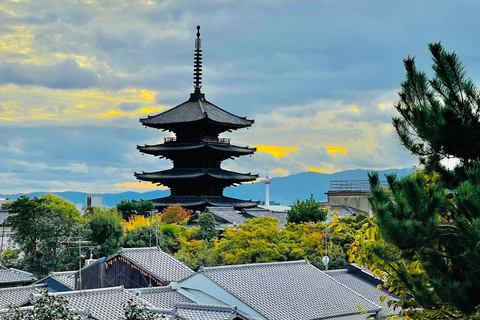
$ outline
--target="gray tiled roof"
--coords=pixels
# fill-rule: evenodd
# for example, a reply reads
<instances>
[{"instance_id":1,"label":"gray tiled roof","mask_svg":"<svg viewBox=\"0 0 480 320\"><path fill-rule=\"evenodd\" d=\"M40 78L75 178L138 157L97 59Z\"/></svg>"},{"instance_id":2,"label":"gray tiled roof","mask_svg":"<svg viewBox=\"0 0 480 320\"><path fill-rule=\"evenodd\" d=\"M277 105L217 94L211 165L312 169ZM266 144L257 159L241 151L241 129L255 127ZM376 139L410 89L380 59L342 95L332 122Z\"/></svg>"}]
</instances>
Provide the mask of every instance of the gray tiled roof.
<instances>
[{"instance_id":1,"label":"gray tiled roof","mask_svg":"<svg viewBox=\"0 0 480 320\"><path fill-rule=\"evenodd\" d=\"M291 206L279 205L259 205L258 207L268 210L272 211L273 212L288 212L291 208Z\"/></svg>"},{"instance_id":2,"label":"gray tiled roof","mask_svg":"<svg viewBox=\"0 0 480 320\"><path fill-rule=\"evenodd\" d=\"M146 181L159 182L165 182L170 180L185 179L193 179L205 177L211 177L216 179L229 180L241 182L250 181L255 180L259 176L250 174L233 172L225 170L218 168L175 168L156 172L145 173L136 173L134 174L138 179Z\"/></svg>"},{"instance_id":3,"label":"gray tiled roof","mask_svg":"<svg viewBox=\"0 0 480 320\"><path fill-rule=\"evenodd\" d=\"M114 256L118 254L131 261L160 280L170 282L175 281L179 281L195 273L189 268L168 254L157 248L150 248L123 248L116 254Z\"/></svg>"},{"instance_id":4,"label":"gray tiled roof","mask_svg":"<svg viewBox=\"0 0 480 320\"><path fill-rule=\"evenodd\" d=\"M362 311L375 312L380 310L379 306L335 280L310 264L306 261L295 261L293 262L284 262L228 266L204 268L202 272L206 276L268 319L273 320L304 320L324 318L353 314L358 312L357 306L362 306Z\"/></svg>"},{"instance_id":5,"label":"gray tiled roof","mask_svg":"<svg viewBox=\"0 0 480 320\"><path fill-rule=\"evenodd\" d=\"M174 315L182 319L189 320L230 320L236 315L237 311L236 307L226 306L195 305L193 304L180 304L175 307Z\"/></svg>"},{"instance_id":6,"label":"gray tiled roof","mask_svg":"<svg viewBox=\"0 0 480 320\"><path fill-rule=\"evenodd\" d=\"M14 312L19 311L22 313L33 310L35 306L31 305L30 306L20 307L19 308L14 310L8 309L0 309L0 315L4 315L8 314L12 316L14 315ZM90 320L91 319L93 320L93 318L89 318L90 314L88 310L76 309L70 309L74 314L79 315L80 315L82 319L86 319Z\"/></svg>"},{"instance_id":7,"label":"gray tiled roof","mask_svg":"<svg viewBox=\"0 0 480 320\"><path fill-rule=\"evenodd\" d=\"M52 278L60 282L66 286L73 290L75 289L75 276L78 271L66 271L62 272L51 272L50 275Z\"/></svg>"},{"instance_id":8,"label":"gray tiled roof","mask_svg":"<svg viewBox=\"0 0 480 320\"><path fill-rule=\"evenodd\" d=\"M233 156L238 155L251 154L255 152L256 148L243 147L232 145L228 143L201 141L203 142L187 142L189 143L176 142L166 143L155 145L136 146L138 150L143 153L155 155L166 154L177 154L178 151L188 151L201 149L206 148L224 152L228 154Z\"/></svg>"},{"instance_id":9,"label":"gray tiled roof","mask_svg":"<svg viewBox=\"0 0 480 320\"><path fill-rule=\"evenodd\" d=\"M165 316L169 319L196 320L230 320L235 319L238 315L236 307L232 306L201 305L197 304L177 304L174 308L170 309L152 308L154 309L149 308L149 310L155 313L160 314ZM244 320L244 317L240 318Z\"/></svg>"},{"instance_id":10,"label":"gray tiled roof","mask_svg":"<svg viewBox=\"0 0 480 320\"><path fill-rule=\"evenodd\" d=\"M266 209L260 208L256 208L244 209L243 211L247 214L253 216L254 218L267 217L273 217L278 219L279 221L280 226L282 227L286 226L287 222L287 216L286 212L274 212Z\"/></svg>"},{"instance_id":11,"label":"gray tiled roof","mask_svg":"<svg viewBox=\"0 0 480 320\"><path fill-rule=\"evenodd\" d=\"M162 287L141 288L137 289L128 289L126 290L134 294L137 292L141 292L140 297L154 305L156 308L165 309L170 309L174 307L177 303L183 303L194 304L194 302L180 293L168 286Z\"/></svg>"},{"instance_id":12,"label":"gray tiled roof","mask_svg":"<svg viewBox=\"0 0 480 320\"><path fill-rule=\"evenodd\" d=\"M15 268L10 268L8 269L0 269L0 282L1 284L18 283L30 283L35 281L36 279L33 275L33 274L20 270L14 269Z\"/></svg>"},{"instance_id":13,"label":"gray tiled roof","mask_svg":"<svg viewBox=\"0 0 480 320\"><path fill-rule=\"evenodd\" d=\"M329 210L330 213L336 211L334 210L338 211L338 217L341 218L353 216L355 216L361 213L363 214L367 214L366 213L360 210L353 208L349 206L328 206ZM329 220L333 220L333 217L329 217Z\"/></svg>"},{"instance_id":14,"label":"gray tiled roof","mask_svg":"<svg viewBox=\"0 0 480 320\"><path fill-rule=\"evenodd\" d=\"M32 295L41 293L41 289L45 287L45 285L29 285L31 286L26 286L6 288L0 289L0 309L8 309L10 305L17 306L22 306L30 302L30 298Z\"/></svg>"},{"instance_id":15,"label":"gray tiled roof","mask_svg":"<svg viewBox=\"0 0 480 320\"><path fill-rule=\"evenodd\" d=\"M398 301L398 299L392 296L389 296L388 291L384 289L380 290L377 290L376 285L369 282L349 272L345 269L336 270L326 271L327 274L346 286L359 293L368 299L382 306L383 310L378 314L383 317L391 315L398 314L399 310L395 311L393 307L388 307L387 303L389 300ZM380 297L383 296L387 296L386 302L381 302Z\"/></svg>"},{"instance_id":16,"label":"gray tiled roof","mask_svg":"<svg viewBox=\"0 0 480 320\"><path fill-rule=\"evenodd\" d=\"M145 125L158 128L163 128L166 126L174 124L190 122L194 122L205 119L215 122L231 126L233 128L249 127L255 122L243 117L239 117L222 109L203 99L200 99L195 101L187 101L173 108L154 116L149 116L146 118L139 120Z\"/></svg>"},{"instance_id":17,"label":"gray tiled roof","mask_svg":"<svg viewBox=\"0 0 480 320\"><path fill-rule=\"evenodd\" d=\"M232 206L219 207L211 206L207 206L205 209L206 212L211 212L214 216L219 218L231 224L237 224L237 225L242 223L248 218L244 216L239 214Z\"/></svg>"},{"instance_id":18,"label":"gray tiled roof","mask_svg":"<svg viewBox=\"0 0 480 320\"><path fill-rule=\"evenodd\" d=\"M259 202L231 198L223 196L169 196L167 197L159 198L150 200L155 204L156 207L167 207L170 205L180 204L191 207L198 206L216 206L214 207L232 206L236 208L240 208L255 207Z\"/></svg>"},{"instance_id":19,"label":"gray tiled roof","mask_svg":"<svg viewBox=\"0 0 480 320\"><path fill-rule=\"evenodd\" d=\"M71 309L88 310L94 319L103 320L117 320L124 315L124 306L131 298L138 304L142 306L153 308L154 306L148 302L137 297L123 288L123 286L115 287L97 289L51 293L49 294L53 296L62 296L67 300Z\"/></svg>"}]
</instances>

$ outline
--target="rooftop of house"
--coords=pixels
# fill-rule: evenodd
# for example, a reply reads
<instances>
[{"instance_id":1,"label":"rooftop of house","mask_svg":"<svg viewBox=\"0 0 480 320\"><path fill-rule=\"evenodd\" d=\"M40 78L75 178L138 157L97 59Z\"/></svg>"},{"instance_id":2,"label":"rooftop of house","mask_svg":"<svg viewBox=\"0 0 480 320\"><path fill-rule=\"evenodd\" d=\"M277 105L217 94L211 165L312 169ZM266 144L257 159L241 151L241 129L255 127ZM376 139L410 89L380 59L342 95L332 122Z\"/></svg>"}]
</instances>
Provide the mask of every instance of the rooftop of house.
<instances>
[{"instance_id":1,"label":"rooftop of house","mask_svg":"<svg viewBox=\"0 0 480 320\"><path fill-rule=\"evenodd\" d=\"M326 271L327 274L336 280L360 294L370 300L381 306L382 310L379 314L380 317L385 317L394 315L399 313L399 310L395 311L393 306L388 308L388 301L392 300L394 301L398 301L397 298L389 295L388 290L384 289L377 289L377 285L380 283L368 281L365 277L363 278L353 273L346 269L340 269L338 270L334 270ZM380 300L383 295L387 299L383 302Z\"/></svg>"},{"instance_id":2,"label":"rooftop of house","mask_svg":"<svg viewBox=\"0 0 480 320\"><path fill-rule=\"evenodd\" d=\"M217 222L222 223L233 225L238 225L242 223L247 219L252 218L267 217L275 217L279 219L280 226L284 227L287 223L286 212L271 211L266 209L261 208L260 206L252 208L247 208L240 210L236 210L231 206L224 206L220 207L210 206L205 207L205 211L212 213L216 218Z\"/></svg>"},{"instance_id":3,"label":"rooftop of house","mask_svg":"<svg viewBox=\"0 0 480 320\"><path fill-rule=\"evenodd\" d=\"M117 256L121 256L127 259L153 276L162 281L165 282L179 281L195 273L189 268L173 257L156 247L151 248L147 247L144 248L123 248L118 252L107 258L107 262Z\"/></svg>"},{"instance_id":4,"label":"rooftop of house","mask_svg":"<svg viewBox=\"0 0 480 320\"><path fill-rule=\"evenodd\" d=\"M62 296L68 301L69 307L73 310L81 310L92 318L99 320L114 320L118 319L124 315L125 308L124 307L129 300L133 300L135 304L148 309L154 312L164 315L169 319L180 317L185 320L197 320L201 319L218 320L231 320L236 319L237 313L236 307L226 306L197 305L191 300L182 295L170 287L163 287L132 289L124 289L123 286L105 288L65 292L51 293L52 296ZM38 293L34 299L39 297ZM237 319L246 319L242 317Z\"/></svg>"},{"instance_id":5,"label":"rooftop of house","mask_svg":"<svg viewBox=\"0 0 480 320\"><path fill-rule=\"evenodd\" d=\"M20 270L12 268L6 269L8 268L0 267L0 284L6 285L4 284L26 283L31 283L35 281L36 279L33 274Z\"/></svg>"},{"instance_id":6,"label":"rooftop of house","mask_svg":"<svg viewBox=\"0 0 480 320\"><path fill-rule=\"evenodd\" d=\"M329 212L332 212L337 211L338 213L337 217L342 218L353 216L357 216L355 215L362 214L367 215L367 213L349 206L326 206L329 208ZM329 218L332 219L334 218Z\"/></svg>"},{"instance_id":7,"label":"rooftop of house","mask_svg":"<svg viewBox=\"0 0 480 320\"><path fill-rule=\"evenodd\" d=\"M222 306L208 305L186 304L179 304L171 310L162 310L152 309L150 310L170 317L178 317L185 320L202 320L206 319L211 320L226 320L245 319L249 319L238 315L237 308L233 306Z\"/></svg>"},{"instance_id":8,"label":"rooftop of house","mask_svg":"<svg viewBox=\"0 0 480 320\"><path fill-rule=\"evenodd\" d=\"M161 287L156 287L133 289L127 289L127 291L153 304L156 308L165 309L171 309L175 307L178 303L187 304L193 304L194 302L169 286L163 286Z\"/></svg>"},{"instance_id":9,"label":"rooftop of house","mask_svg":"<svg viewBox=\"0 0 480 320\"><path fill-rule=\"evenodd\" d=\"M257 208L244 209L242 210L244 214L250 215L251 216L255 218L266 217L273 217L278 219L279 221L280 226L282 227L287 225L287 216L286 212L276 211L270 211L269 209L265 209L260 207L255 207Z\"/></svg>"},{"instance_id":10,"label":"rooftop of house","mask_svg":"<svg viewBox=\"0 0 480 320\"><path fill-rule=\"evenodd\" d=\"M225 222L231 224L235 224L237 225L242 223L248 218L243 215L239 214L237 210L233 209L235 208L231 206L219 207L211 206L207 206L205 209L206 212L210 212L211 213L218 219L215 220L220 220L220 222Z\"/></svg>"},{"instance_id":11,"label":"rooftop of house","mask_svg":"<svg viewBox=\"0 0 480 320\"><path fill-rule=\"evenodd\" d=\"M30 301L30 297L35 294L40 294L42 289L45 288L45 285L28 285L30 286L25 286L5 288L0 289L0 309L8 309L11 305L16 306L22 306L28 304Z\"/></svg>"},{"instance_id":12,"label":"rooftop of house","mask_svg":"<svg viewBox=\"0 0 480 320\"><path fill-rule=\"evenodd\" d=\"M65 271L63 272L51 272L50 275L53 279L55 279L63 284L69 288L73 290L75 289L75 276L78 271Z\"/></svg>"},{"instance_id":13,"label":"rooftop of house","mask_svg":"<svg viewBox=\"0 0 480 320\"><path fill-rule=\"evenodd\" d=\"M98 320L116 320L120 318L124 315L124 307L129 300L133 300L138 305L151 308L156 307L152 304L139 298L132 293L124 289L122 286L108 288L74 291L50 293L53 296L62 296L67 300L71 309L78 310L87 310L91 317ZM34 299L38 297L38 295L34 297Z\"/></svg>"},{"instance_id":14,"label":"rooftop of house","mask_svg":"<svg viewBox=\"0 0 480 320\"><path fill-rule=\"evenodd\" d=\"M198 271L228 292L266 318L272 320L286 320L290 319L303 320L330 318L341 316L359 314L358 306L362 306L362 312L375 313L381 310L380 306L367 298L349 288L310 264L306 260L299 261L238 265L202 268ZM196 274L188 279L192 283ZM183 281L177 285L182 286Z\"/></svg>"}]
</instances>

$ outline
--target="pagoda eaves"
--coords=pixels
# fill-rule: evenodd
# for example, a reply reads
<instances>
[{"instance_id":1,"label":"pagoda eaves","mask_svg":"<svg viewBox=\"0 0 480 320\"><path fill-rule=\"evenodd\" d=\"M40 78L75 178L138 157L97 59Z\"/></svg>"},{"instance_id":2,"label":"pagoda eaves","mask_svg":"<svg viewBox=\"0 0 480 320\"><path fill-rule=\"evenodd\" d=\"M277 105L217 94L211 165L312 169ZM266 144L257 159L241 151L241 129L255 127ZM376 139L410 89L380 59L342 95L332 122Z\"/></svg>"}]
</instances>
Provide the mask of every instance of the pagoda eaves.
<instances>
[{"instance_id":1,"label":"pagoda eaves","mask_svg":"<svg viewBox=\"0 0 480 320\"><path fill-rule=\"evenodd\" d=\"M139 120L143 125L154 128L171 130L175 128L183 127L188 123L193 123L206 122L210 124L214 124L221 127L222 131L233 130L241 128L250 127L254 122L254 120L246 119L246 117L240 117L226 111L209 102L203 98L193 101L189 100L173 108L154 116L150 116Z\"/></svg>"},{"instance_id":2,"label":"pagoda eaves","mask_svg":"<svg viewBox=\"0 0 480 320\"><path fill-rule=\"evenodd\" d=\"M156 156L161 156L172 159L172 156L182 156L186 152L190 152L194 150L198 152L202 149L219 151L224 154L222 158L227 159L233 156L237 157L243 155L248 155L253 154L256 150L256 148L243 147L232 145L229 143L210 141L202 141L200 142L170 143L168 142L162 144L154 145L137 146L137 148L140 152Z\"/></svg>"},{"instance_id":3,"label":"pagoda eaves","mask_svg":"<svg viewBox=\"0 0 480 320\"><path fill-rule=\"evenodd\" d=\"M170 196L152 200L156 208L160 210L172 204L180 204L188 209L203 210L207 206L232 206L237 209L256 207L258 202L236 199L223 196L223 191L226 187L256 180L259 176L248 173L239 173L221 169L221 162L230 158L253 154L257 148L242 147L231 145L229 139L219 137L220 133L237 129L250 127L255 121L237 116L218 107L205 99L205 95L201 91L201 55L199 26L197 29L194 72L194 92L190 96L189 100L175 107L154 116L149 116L140 120L143 126L172 131L176 136L164 138L164 144L136 146L140 152L167 158L173 161L173 169L147 173L143 172L134 174L137 179L168 186L171 192Z\"/></svg>"}]
</instances>

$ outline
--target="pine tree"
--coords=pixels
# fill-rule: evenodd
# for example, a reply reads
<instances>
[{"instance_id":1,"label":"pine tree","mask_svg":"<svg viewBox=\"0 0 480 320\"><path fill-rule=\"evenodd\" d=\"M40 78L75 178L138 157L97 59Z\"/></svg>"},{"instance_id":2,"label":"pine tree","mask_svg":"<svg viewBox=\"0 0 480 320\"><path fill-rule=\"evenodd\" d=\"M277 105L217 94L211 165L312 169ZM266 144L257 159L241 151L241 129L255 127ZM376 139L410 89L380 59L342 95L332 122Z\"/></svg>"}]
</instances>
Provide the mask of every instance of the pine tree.
<instances>
[{"instance_id":1,"label":"pine tree","mask_svg":"<svg viewBox=\"0 0 480 320\"><path fill-rule=\"evenodd\" d=\"M303 201L298 200L287 213L287 219L289 223L297 223L314 222L318 222L325 221L326 217L326 211L322 209L321 204L315 200L312 193L310 198Z\"/></svg>"},{"instance_id":2,"label":"pine tree","mask_svg":"<svg viewBox=\"0 0 480 320\"><path fill-rule=\"evenodd\" d=\"M393 117L393 123L403 146L413 154L419 157L420 163L429 172L440 172L443 180L449 187L453 187L466 178L466 172L480 156L480 97L478 89L467 75L465 68L455 53L446 51L440 43L431 43L429 48L433 58L433 66L434 75L430 80L425 72L418 71L415 64L415 58L411 57L404 59L404 64L406 71L406 78L401 84L399 95L400 100L395 106L401 117ZM443 163L447 159L457 159L458 163L453 170L448 170Z\"/></svg>"},{"instance_id":3,"label":"pine tree","mask_svg":"<svg viewBox=\"0 0 480 320\"><path fill-rule=\"evenodd\" d=\"M394 118L393 123L403 145L418 157L425 170L400 179L393 175L387 175L388 189L381 188L378 173L369 175L372 194L370 201L373 211L376 215L376 225L358 238L350 250L357 262L368 262L371 267L382 269L389 278L387 282L392 293L403 295L406 300L399 304L405 308L407 315L421 319L480 319L480 199L480 120L479 115L480 95L455 53L445 51L440 43L429 44L433 60L434 77L429 79L425 73L417 71L414 58L405 58L406 78L401 84L400 101L395 105L401 117ZM453 169L448 169L442 161L453 158L459 161Z\"/></svg>"}]
</instances>

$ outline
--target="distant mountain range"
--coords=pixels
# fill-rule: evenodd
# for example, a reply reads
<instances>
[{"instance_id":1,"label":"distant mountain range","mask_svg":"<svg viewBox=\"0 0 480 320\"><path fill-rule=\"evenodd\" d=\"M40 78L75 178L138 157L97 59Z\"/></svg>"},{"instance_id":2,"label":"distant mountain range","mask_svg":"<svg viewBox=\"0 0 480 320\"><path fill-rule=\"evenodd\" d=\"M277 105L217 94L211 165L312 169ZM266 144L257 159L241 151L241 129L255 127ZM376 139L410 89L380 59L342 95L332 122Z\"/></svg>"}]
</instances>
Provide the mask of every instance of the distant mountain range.
<instances>
[{"instance_id":1,"label":"distant mountain range","mask_svg":"<svg viewBox=\"0 0 480 320\"><path fill-rule=\"evenodd\" d=\"M308 172L301 173L284 177L272 178L270 186L270 200L283 205L291 205L298 199L303 200L308 199L312 193L317 201L326 201L326 197L325 193L330 189L330 181L335 180L367 180L367 174L370 170L355 169L343 171L331 174ZM159 198L170 195L168 190L159 190L142 193L136 192L125 192L113 194L109 193L101 194L97 194L102 196L104 205L112 207L124 199L131 199L135 200ZM244 199L259 200L265 201L265 185L261 182L250 184L243 184L237 187L230 187L226 189L224 193L226 196ZM71 202L79 207L86 203L86 197L92 195L90 193L67 191L65 192L37 192L25 194L29 197L37 197L44 194L51 193ZM394 172L399 176L403 176L413 172L413 169L390 169L378 171L382 178L384 174ZM0 194L0 198L5 198L16 199L24 194Z\"/></svg>"}]
</instances>

